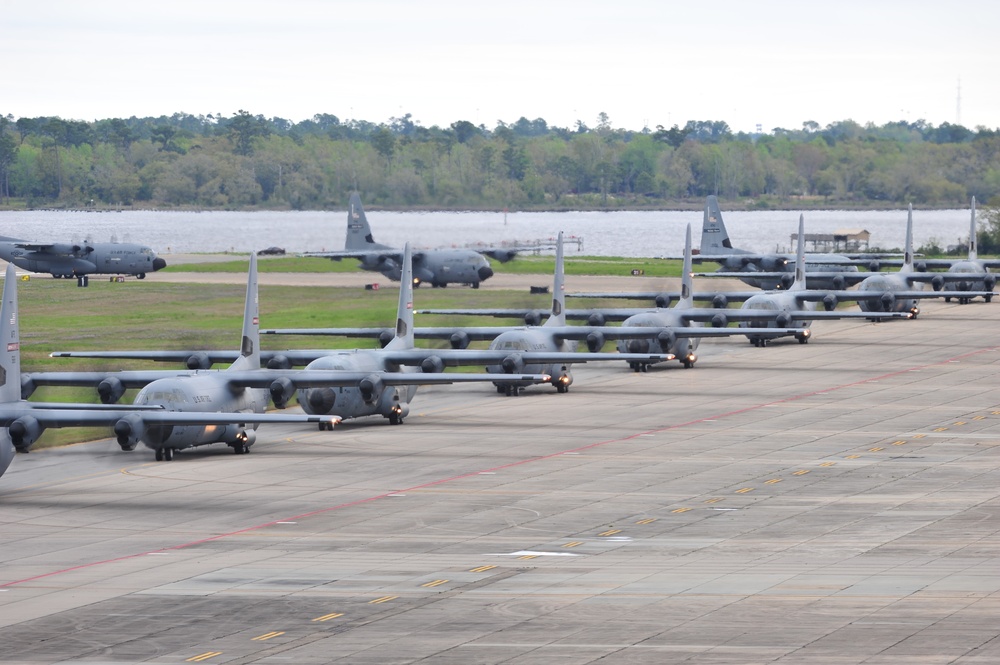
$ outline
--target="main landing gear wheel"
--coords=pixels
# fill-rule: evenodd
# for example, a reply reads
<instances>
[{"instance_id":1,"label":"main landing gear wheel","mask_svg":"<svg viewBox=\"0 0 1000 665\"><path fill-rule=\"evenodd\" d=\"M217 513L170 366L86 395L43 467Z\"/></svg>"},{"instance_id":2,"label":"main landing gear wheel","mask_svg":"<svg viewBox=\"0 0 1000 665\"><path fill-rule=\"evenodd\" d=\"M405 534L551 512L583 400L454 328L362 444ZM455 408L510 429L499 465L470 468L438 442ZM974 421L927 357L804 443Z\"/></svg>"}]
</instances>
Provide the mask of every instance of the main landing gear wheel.
<instances>
[{"instance_id":1,"label":"main landing gear wheel","mask_svg":"<svg viewBox=\"0 0 1000 665\"><path fill-rule=\"evenodd\" d=\"M233 446L234 453L239 455L242 454L248 454L250 451L250 447L245 445L246 444L238 443Z\"/></svg>"},{"instance_id":2,"label":"main landing gear wheel","mask_svg":"<svg viewBox=\"0 0 1000 665\"><path fill-rule=\"evenodd\" d=\"M558 385L557 386L557 392L560 393L567 393L570 386L566 385L560 384Z\"/></svg>"},{"instance_id":3,"label":"main landing gear wheel","mask_svg":"<svg viewBox=\"0 0 1000 665\"><path fill-rule=\"evenodd\" d=\"M319 422L318 425L318 431L333 431L333 422Z\"/></svg>"},{"instance_id":4,"label":"main landing gear wheel","mask_svg":"<svg viewBox=\"0 0 1000 665\"><path fill-rule=\"evenodd\" d=\"M401 425L404 421L397 415L393 414L388 417L390 425Z\"/></svg>"},{"instance_id":5,"label":"main landing gear wheel","mask_svg":"<svg viewBox=\"0 0 1000 665\"><path fill-rule=\"evenodd\" d=\"M158 448L155 455L156 461L171 461L173 458L173 454L174 452L172 448Z\"/></svg>"}]
</instances>

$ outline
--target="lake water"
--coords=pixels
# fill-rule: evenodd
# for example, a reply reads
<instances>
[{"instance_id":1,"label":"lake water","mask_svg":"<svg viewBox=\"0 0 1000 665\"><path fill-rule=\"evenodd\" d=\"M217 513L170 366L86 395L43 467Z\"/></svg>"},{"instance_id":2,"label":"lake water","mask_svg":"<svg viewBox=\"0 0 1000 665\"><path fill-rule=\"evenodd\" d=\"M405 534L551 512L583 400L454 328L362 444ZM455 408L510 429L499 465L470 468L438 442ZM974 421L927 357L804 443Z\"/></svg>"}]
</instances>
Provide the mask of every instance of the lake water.
<instances>
[{"instance_id":1,"label":"lake water","mask_svg":"<svg viewBox=\"0 0 1000 665\"><path fill-rule=\"evenodd\" d=\"M293 252L343 249L347 210L284 212L172 212L168 211L72 212L50 211L0 212L0 235L35 241L78 241L88 238L100 242L114 239L145 244L162 254L196 252L249 251L275 245ZM699 244L703 212L651 211L619 212L387 212L366 210L376 241L399 248L409 239L415 247L464 246L477 243L494 244L554 238L559 231L583 240L582 252L586 255L644 257L682 253L686 224L691 223L695 247ZM902 248L905 237L906 210L854 211L833 210L805 212L806 233L829 233L842 229L865 229L871 233L871 247ZM726 225L735 246L762 253L790 247L789 236L797 230L798 211L722 211ZM968 238L970 210L957 209L914 212L914 243L916 248L933 240L944 247ZM577 251L569 247L568 256Z\"/></svg>"}]
</instances>

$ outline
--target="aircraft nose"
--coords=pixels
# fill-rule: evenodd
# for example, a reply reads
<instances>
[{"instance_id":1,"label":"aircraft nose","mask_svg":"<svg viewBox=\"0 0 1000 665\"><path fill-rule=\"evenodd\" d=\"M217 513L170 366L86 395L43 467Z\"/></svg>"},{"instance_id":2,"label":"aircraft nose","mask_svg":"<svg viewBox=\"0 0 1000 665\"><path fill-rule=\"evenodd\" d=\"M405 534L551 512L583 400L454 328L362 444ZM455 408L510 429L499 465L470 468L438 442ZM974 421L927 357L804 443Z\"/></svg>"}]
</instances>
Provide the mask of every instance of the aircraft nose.
<instances>
[{"instance_id":1,"label":"aircraft nose","mask_svg":"<svg viewBox=\"0 0 1000 665\"><path fill-rule=\"evenodd\" d=\"M153 271L157 271L166 267L166 261L163 259L158 257L153 260Z\"/></svg>"},{"instance_id":2,"label":"aircraft nose","mask_svg":"<svg viewBox=\"0 0 1000 665\"><path fill-rule=\"evenodd\" d=\"M491 267L487 266L483 266L478 269L478 275L481 281L483 281L493 276L494 273Z\"/></svg>"}]
</instances>

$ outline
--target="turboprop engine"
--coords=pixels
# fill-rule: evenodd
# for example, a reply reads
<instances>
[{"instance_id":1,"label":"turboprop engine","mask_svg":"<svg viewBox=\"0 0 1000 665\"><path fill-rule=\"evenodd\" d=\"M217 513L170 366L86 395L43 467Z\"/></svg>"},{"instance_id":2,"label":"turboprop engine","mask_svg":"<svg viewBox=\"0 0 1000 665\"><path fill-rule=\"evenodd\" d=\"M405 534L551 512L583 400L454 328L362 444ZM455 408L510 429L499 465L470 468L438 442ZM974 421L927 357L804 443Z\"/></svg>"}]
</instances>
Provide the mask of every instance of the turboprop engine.
<instances>
[{"instance_id":1,"label":"turboprop engine","mask_svg":"<svg viewBox=\"0 0 1000 665\"><path fill-rule=\"evenodd\" d=\"M293 382L287 377L279 377L272 382L269 387L269 394L276 408L285 408L296 392L296 388Z\"/></svg>"},{"instance_id":2,"label":"turboprop engine","mask_svg":"<svg viewBox=\"0 0 1000 665\"><path fill-rule=\"evenodd\" d=\"M8 432L12 443L18 452L27 452L31 446L41 435L44 429L42 425L33 417L29 415L25 415L20 417L11 423L8 428Z\"/></svg>"},{"instance_id":3,"label":"turboprop engine","mask_svg":"<svg viewBox=\"0 0 1000 665\"><path fill-rule=\"evenodd\" d=\"M116 422L113 429L120 447L125 451L130 451L134 450L141 439L145 431L145 427L141 418L135 414L129 414Z\"/></svg>"},{"instance_id":4,"label":"turboprop engine","mask_svg":"<svg viewBox=\"0 0 1000 665\"><path fill-rule=\"evenodd\" d=\"M106 377L97 385L97 391L101 401L104 404L115 404L123 396L126 389L120 380L115 377Z\"/></svg>"}]
</instances>

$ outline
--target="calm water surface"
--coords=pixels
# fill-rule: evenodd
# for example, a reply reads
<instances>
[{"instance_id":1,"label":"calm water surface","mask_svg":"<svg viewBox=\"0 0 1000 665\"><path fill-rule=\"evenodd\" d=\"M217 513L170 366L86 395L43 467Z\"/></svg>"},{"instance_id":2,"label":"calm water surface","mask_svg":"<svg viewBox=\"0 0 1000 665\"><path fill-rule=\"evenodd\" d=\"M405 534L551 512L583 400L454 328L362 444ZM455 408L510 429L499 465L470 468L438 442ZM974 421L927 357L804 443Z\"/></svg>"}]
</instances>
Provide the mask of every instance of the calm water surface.
<instances>
[{"instance_id":1,"label":"calm water surface","mask_svg":"<svg viewBox=\"0 0 1000 665\"><path fill-rule=\"evenodd\" d=\"M343 249L347 209L317 212L175 212L153 211L95 212L0 212L0 235L35 241L119 240L147 244L159 253L248 251L276 245L293 252ZM695 246L699 244L702 213L665 211L609 212L528 212L512 213L472 212L386 212L366 211L376 241L400 248L407 239L418 247L464 246L477 243L493 244L552 238L560 231L583 239L582 252L589 255L639 257L682 253L685 225L691 223ZM806 233L828 233L842 229L865 229L871 232L872 247L900 248L904 245L906 210L887 211L805 211ZM724 211L724 219L735 246L761 252L789 248L789 235L797 230L798 211ZM914 239L916 248L933 240L946 247L968 237L970 210L957 209L914 212Z\"/></svg>"}]
</instances>

